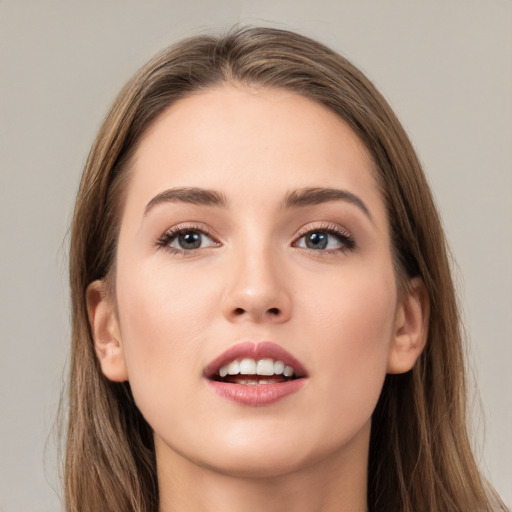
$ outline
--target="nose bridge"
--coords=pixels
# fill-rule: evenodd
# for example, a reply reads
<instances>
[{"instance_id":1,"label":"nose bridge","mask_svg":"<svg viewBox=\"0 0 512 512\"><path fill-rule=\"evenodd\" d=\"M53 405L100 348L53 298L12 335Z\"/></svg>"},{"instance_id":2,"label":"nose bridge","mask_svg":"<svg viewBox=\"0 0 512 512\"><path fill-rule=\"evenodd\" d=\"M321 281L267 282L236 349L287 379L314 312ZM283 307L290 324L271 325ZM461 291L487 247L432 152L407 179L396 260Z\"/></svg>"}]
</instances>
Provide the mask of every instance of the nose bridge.
<instances>
[{"instance_id":1,"label":"nose bridge","mask_svg":"<svg viewBox=\"0 0 512 512\"><path fill-rule=\"evenodd\" d=\"M233 248L232 257L230 262L231 272L224 302L224 314L231 321L248 319L257 322L263 321L280 322L287 320L291 313L291 300L285 276L281 253L271 241L252 238L252 240L246 240Z\"/></svg>"}]
</instances>

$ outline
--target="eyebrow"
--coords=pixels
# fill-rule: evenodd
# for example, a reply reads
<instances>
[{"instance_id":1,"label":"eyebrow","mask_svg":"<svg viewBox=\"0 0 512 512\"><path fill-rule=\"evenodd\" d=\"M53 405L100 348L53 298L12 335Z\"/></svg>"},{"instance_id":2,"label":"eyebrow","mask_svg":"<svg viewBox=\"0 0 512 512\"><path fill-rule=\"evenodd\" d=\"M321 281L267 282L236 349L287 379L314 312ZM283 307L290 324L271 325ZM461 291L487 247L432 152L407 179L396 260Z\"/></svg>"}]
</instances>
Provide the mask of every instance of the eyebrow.
<instances>
[{"instance_id":1,"label":"eyebrow","mask_svg":"<svg viewBox=\"0 0 512 512\"><path fill-rule=\"evenodd\" d=\"M183 187L179 188L174 188L166 190L156 195L146 206L144 214L145 216L155 206L162 203L171 202L179 202L200 205L211 206L226 207L227 203L225 196L217 191L193 187Z\"/></svg>"},{"instance_id":2,"label":"eyebrow","mask_svg":"<svg viewBox=\"0 0 512 512\"><path fill-rule=\"evenodd\" d=\"M327 202L336 201L346 201L356 206L371 220L373 220L369 210L364 201L354 194L346 190L333 188L311 187L294 190L286 194L281 206L286 209L290 209L322 204ZM182 187L176 188L168 189L156 195L146 206L144 216L155 206L162 203L171 202L179 202L200 205L221 207L225 208L228 202L224 194L213 190L205 189L194 187Z\"/></svg>"},{"instance_id":3,"label":"eyebrow","mask_svg":"<svg viewBox=\"0 0 512 512\"><path fill-rule=\"evenodd\" d=\"M317 205L332 201L346 201L358 207L369 219L373 221L370 211L362 199L353 193L343 189L314 187L315 188L303 188L289 192L285 197L282 204L283 208L297 208L314 205Z\"/></svg>"}]
</instances>

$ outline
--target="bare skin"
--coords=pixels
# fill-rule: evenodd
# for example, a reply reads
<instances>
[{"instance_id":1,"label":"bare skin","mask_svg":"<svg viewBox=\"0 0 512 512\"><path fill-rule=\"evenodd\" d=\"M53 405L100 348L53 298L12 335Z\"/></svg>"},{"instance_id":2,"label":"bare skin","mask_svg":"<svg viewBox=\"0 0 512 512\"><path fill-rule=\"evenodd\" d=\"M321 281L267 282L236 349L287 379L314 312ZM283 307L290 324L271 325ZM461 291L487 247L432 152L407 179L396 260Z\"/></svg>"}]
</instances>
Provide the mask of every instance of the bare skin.
<instances>
[{"instance_id":1,"label":"bare skin","mask_svg":"<svg viewBox=\"0 0 512 512\"><path fill-rule=\"evenodd\" d=\"M129 381L137 405L154 431L160 495L160 512L221 511L365 512L366 508L367 462L371 419L386 373L408 372L424 347L428 309L423 283L414 279L408 293L397 292L386 209L374 177L371 159L351 129L328 109L292 92L227 85L178 101L156 120L141 142L131 168L118 245L115 297L109 297L101 280L89 286L88 305L97 352L104 374L113 381ZM256 346L271 342L299 362L304 372L291 378L297 388L274 401L253 401L246 381L235 381L241 394L227 399L219 390L220 371L210 377L207 369L227 351L247 342Z\"/></svg>"},{"instance_id":2,"label":"bare skin","mask_svg":"<svg viewBox=\"0 0 512 512\"><path fill-rule=\"evenodd\" d=\"M241 478L236 475L226 475L190 464L185 468L180 464L181 472L173 471L171 465L167 474L167 468L163 468L159 474L159 482L166 482L159 507L162 512L186 511L209 512L220 510L235 512L241 510L279 512L286 510L297 512L366 512L366 476L367 468L366 459L360 455L368 446L368 435L362 435L358 444L354 445L351 470L343 475L343 479L326 478L327 474L340 476L341 470L336 454L329 460L324 460L318 465L277 477ZM350 456L345 452L344 459L348 464Z\"/></svg>"}]
</instances>

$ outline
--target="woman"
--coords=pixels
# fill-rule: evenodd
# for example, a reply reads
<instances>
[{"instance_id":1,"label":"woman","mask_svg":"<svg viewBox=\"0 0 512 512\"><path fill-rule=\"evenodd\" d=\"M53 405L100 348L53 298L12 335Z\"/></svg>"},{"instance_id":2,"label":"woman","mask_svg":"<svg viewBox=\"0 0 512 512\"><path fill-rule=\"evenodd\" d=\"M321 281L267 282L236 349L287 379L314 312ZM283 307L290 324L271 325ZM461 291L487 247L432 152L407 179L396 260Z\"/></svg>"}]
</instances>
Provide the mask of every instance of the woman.
<instances>
[{"instance_id":1,"label":"woman","mask_svg":"<svg viewBox=\"0 0 512 512\"><path fill-rule=\"evenodd\" d=\"M137 511L229 510L358 511L477 511L506 509L478 473L466 431L465 386L459 321L442 229L426 180L408 138L390 108L368 80L346 60L320 44L291 32L257 28L237 31L220 38L198 36L157 54L123 89L100 130L89 157L78 194L72 230L70 268L73 308L73 337L65 485L68 510Z\"/></svg>"}]
</instances>

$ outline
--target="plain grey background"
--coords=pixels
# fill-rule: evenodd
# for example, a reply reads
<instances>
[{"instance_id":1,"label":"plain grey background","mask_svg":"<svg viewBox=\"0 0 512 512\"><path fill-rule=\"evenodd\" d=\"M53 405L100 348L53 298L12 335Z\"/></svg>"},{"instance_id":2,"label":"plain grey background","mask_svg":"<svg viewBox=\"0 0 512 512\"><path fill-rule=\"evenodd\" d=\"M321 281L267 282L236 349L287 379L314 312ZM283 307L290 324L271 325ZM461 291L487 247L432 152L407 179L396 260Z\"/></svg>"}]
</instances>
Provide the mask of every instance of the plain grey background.
<instances>
[{"instance_id":1,"label":"plain grey background","mask_svg":"<svg viewBox=\"0 0 512 512\"><path fill-rule=\"evenodd\" d=\"M364 70L382 91L403 122L419 152L441 210L455 260L454 267L466 324L470 360L483 406L474 410L475 445L484 469L508 504L512 504L512 342L511 330L512 297L512 0L315 0L205 1L123 0L0 0L0 328L0 512L60 511L56 449L51 432L64 379L69 333L67 277L67 230L80 173L96 130L112 99L129 76L157 50L185 36L211 30L223 30L238 22L296 29L335 48Z\"/></svg>"}]
</instances>

